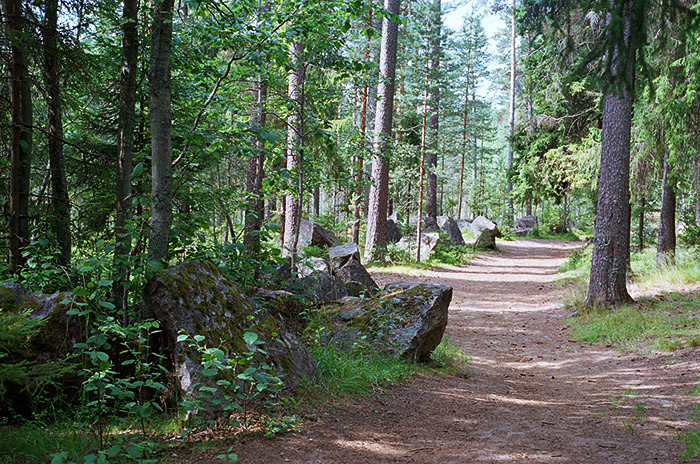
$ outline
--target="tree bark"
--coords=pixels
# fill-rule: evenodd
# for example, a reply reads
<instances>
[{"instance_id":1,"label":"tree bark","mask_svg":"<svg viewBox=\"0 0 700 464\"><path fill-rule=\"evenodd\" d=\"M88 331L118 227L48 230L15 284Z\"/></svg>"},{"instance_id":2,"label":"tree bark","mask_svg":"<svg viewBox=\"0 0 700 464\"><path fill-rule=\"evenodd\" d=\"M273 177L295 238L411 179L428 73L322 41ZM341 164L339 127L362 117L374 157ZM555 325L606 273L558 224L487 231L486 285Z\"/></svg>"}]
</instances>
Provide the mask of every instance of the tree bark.
<instances>
[{"instance_id":1,"label":"tree bark","mask_svg":"<svg viewBox=\"0 0 700 464\"><path fill-rule=\"evenodd\" d=\"M442 22L441 17L441 0L434 0L432 8L430 47L430 77L431 85L428 111L430 115L429 122L428 140L426 154L427 173L426 204L426 215L433 218L437 218L437 176L436 172L438 157L439 133L439 110L440 94L439 77L440 69L441 35Z\"/></svg>"},{"instance_id":2,"label":"tree bark","mask_svg":"<svg viewBox=\"0 0 700 464\"><path fill-rule=\"evenodd\" d=\"M629 183L631 123L633 107L635 62L637 45L632 27L633 19L633 0L611 0L611 15L618 15L614 23L622 27L621 39L610 45L610 79L604 93L599 191L593 242L593 252L589 286L586 306L610 306L633 301L626 289L627 263L627 253L629 245Z\"/></svg>"},{"instance_id":3,"label":"tree bark","mask_svg":"<svg viewBox=\"0 0 700 464\"><path fill-rule=\"evenodd\" d=\"M70 207L66 177L63 149L63 137L62 110L60 98L60 77L61 73L58 54L58 34L57 30L58 10L58 0L46 0L44 24L42 29L44 60L44 80L46 88L47 102L48 141L47 146L49 159L51 186L51 205L52 215L51 220L53 236L58 246L60 253L57 258L57 263L62 266L69 266L71 261Z\"/></svg>"},{"instance_id":4,"label":"tree bark","mask_svg":"<svg viewBox=\"0 0 700 464\"><path fill-rule=\"evenodd\" d=\"M373 184L370 189L368 212L367 237L365 247L365 259L370 260L386 250L386 228L389 181L388 146L391 140L395 81L398 23L385 15L382 21L382 34L380 56L380 79L378 87L378 97L375 119L375 134L372 173ZM384 0L384 7L390 13L398 16L400 8L400 0Z\"/></svg>"},{"instance_id":5,"label":"tree bark","mask_svg":"<svg viewBox=\"0 0 700 464\"><path fill-rule=\"evenodd\" d=\"M31 167L33 111L28 67L23 30L22 0L3 0L3 13L7 37L10 42L10 65L9 69L11 92L10 98L11 112L10 174L9 225L9 263L11 272L17 272L24 261L22 251L29 242L29 186Z\"/></svg>"},{"instance_id":6,"label":"tree bark","mask_svg":"<svg viewBox=\"0 0 700 464\"><path fill-rule=\"evenodd\" d=\"M695 206L695 220L696 226L700 227L700 151L699 149L697 156L696 168L695 179L695 191L696 195Z\"/></svg>"},{"instance_id":7,"label":"tree bark","mask_svg":"<svg viewBox=\"0 0 700 464\"><path fill-rule=\"evenodd\" d=\"M260 233L264 216L264 199L262 193L262 187L264 176L264 164L265 160L264 145L258 134L253 134L251 142L256 154L248 159L246 174L247 208L244 223L244 229L243 242L250 253L257 253L260 249ZM262 74L258 74L253 87L253 96L254 100L251 110L250 123L251 129L258 132L266 127L266 114L265 105L267 98L267 86L262 80Z\"/></svg>"},{"instance_id":8,"label":"tree bark","mask_svg":"<svg viewBox=\"0 0 700 464\"><path fill-rule=\"evenodd\" d=\"M676 246L676 234L675 230L676 222L676 198L674 176L669 161L669 151L666 146L666 142L662 132L661 140L664 147L663 173L662 184L662 202L660 214L660 221L658 233L657 252L656 260L659 265L673 263Z\"/></svg>"},{"instance_id":9,"label":"tree bark","mask_svg":"<svg viewBox=\"0 0 700 464\"><path fill-rule=\"evenodd\" d=\"M644 230L645 224L646 202L646 198L643 194L640 200L640 209L638 229L638 236L639 250L641 253L644 249Z\"/></svg>"},{"instance_id":10,"label":"tree bark","mask_svg":"<svg viewBox=\"0 0 700 464\"><path fill-rule=\"evenodd\" d=\"M366 141L367 115L368 93L368 83L364 82L362 88L362 92L360 104L359 126L360 138L358 145L358 154L356 164L355 186L352 234L352 238L353 242L359 245L360 229L360 224L363 208L359 206L364 204L363 198L364 188L363 178L364 162L364 156ZM371 46L370 38L366 37L364 58L365 62L369 61ZM371 27L372 23L372 8L367 9L367 28Z\"/></svg>"},{"instance_id":11,"label":"tree bark","mask_svg":"<svg viewBox=\"0 0 700 464\"><path fill-rule=\"evenodd\" d=\"M172 145L171 132L172 120L171 105L172 101L171 70L171 63L173 0L161 0L155 3L152 28L150 75L150 116L152 147L151 233L148 250L148 260L166 263L168 256L168 246L173 216L172 207Z\"/></svg>"},{"instance_id":12,"label":"tree bark","mask_svg":"<svg viewBox=\"0 0 700 464\"><path fill-rule=\"evenodd\" d=\"M429 90L429 76L430 50L429 41L426 45L425 71L424 86L423 111L421 137L421 146L419 170L419 185L418 208L418 219L416 241L416 261L420 263L421 257L422 217L423 204L426 150L427 121Z\"/></svg>"},{"instance_id":13,"label":"tree bark","mask_svg":"<svg viewBox=\"0 0 700 464\"><path fill-rule=\"evenodd\" d=\"M132 218L132 179L134 143L136 86L136 77L138 70L138 32L137 28L139 0L124 0L122 16L122 62L120 82L120 95L118 141L118 160L116 184L116 199L117 203L115 223L115 247L114 266L116 273L112 289L114 304L124 314L124 322L128 324L128 291L124 285L129 279L129 273L130 265L128 261L131 246L132 234L126 225Z\"/></svg>"},{"instance_id":14,"label":"tree bark","mask_svg":"<svg viewBox=\"0 0 700 464\"><path fill-rule=\"evenodd\" d=\"M297 191L293 194L287 195L285 203L285 217L284 242L285 254L295 260L298 247L299 226L301 219L301 203L303 195L303 89L305 74L304 57L304 44L294 40L289 47L289 52L292 68L288 77L288 97L294 107L289 119L287 154L287 170L297 174Z\"/></svg>"},{"instance_id":15,"label":"tree bark","mask_svg":"<svg viewBox=\"0 0 700 464\"><path fill-rule=\"evenodd\" d=\"M514 209L512 195L512 182L513 158L514 153L513 144L515 121L515 86L516 64L516 31L515 24L516 0L512 0L511 9L511 52L510 75L510 95L509 118L509 146L507 164L507 205L506 222L511 225L514 223Z\"/></svg>"}]
</instances>

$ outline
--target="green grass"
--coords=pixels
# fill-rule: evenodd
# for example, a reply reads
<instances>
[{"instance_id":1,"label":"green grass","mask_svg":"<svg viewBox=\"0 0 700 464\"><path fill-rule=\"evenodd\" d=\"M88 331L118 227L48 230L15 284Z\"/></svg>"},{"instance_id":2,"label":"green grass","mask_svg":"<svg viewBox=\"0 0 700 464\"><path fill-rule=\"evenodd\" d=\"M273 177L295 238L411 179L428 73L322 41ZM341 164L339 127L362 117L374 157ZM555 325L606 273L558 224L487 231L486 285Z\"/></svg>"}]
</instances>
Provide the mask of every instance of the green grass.
<instances>
[{"instance_id":1,"label":"green grass","mask_svg":"<svg viewBox=\"0 0 700 464\"><path fill-rule=\"evenodd\" d=\"M40 427L35 424L31 423L23 426L0 426L0 449L3 453L0 457L0 463L4 464L17 463L40 463L51 462L51 454L66 450L70 450L69 457L76 461L84 455L84 451L94 448L97 444L97 439L85 424L60 424L48 427Z\"/></svg>"},{"instance_id":2,"label":"green grass","mask_svg":"<svg viewBox=\"0 0 700 464\"><path fill-rule=\"evenodd\" d=\"M569 320L572 336L580 341L591 342L614 346L625 351L636 350L648 352L653 351L670 351L684 347L700 345L700 300L694 295L675 293L651 299L643 300L639 304L625 305L615 309L596 309Z\"/></svg>"},{"instance_id":3,"label":"green grass","mask_svg":"<svg viewBox=\"0 0 700 464\"><path fill-rule=\"evenodd\" d=\"M370 393L377 388L389 385L404 380L417 371L419 367L414 363L397 357L368 350L360 350L349 352L340 351L331 345L313 347L311 351L318 361L318 389L331 397L339 397L349 395L358 395Z\"/></svg>"},{"instance_id":4,"label":"green grass","mask_svg":"<svg viewBox=\"0 0 700 464\"><path fill-rule=\"evenodd\" d=\"M463 353L459 347L452 343L448 337L444 336L440 344L433 352L431 357L434 364L440 372L461 377L467 377L466 366L469 361L469 356Z\"/></svg>"}]
</instances>

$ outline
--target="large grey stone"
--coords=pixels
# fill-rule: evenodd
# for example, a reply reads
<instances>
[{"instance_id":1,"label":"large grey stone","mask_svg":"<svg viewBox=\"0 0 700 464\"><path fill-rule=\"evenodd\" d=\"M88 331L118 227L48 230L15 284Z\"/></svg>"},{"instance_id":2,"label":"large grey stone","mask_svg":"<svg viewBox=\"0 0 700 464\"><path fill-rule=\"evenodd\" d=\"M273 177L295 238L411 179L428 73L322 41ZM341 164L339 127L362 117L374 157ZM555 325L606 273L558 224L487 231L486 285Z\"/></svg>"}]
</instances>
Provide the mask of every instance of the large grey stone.
<instances>
[{"instance_id":1,"label":"large grey stone","mask_svg":"<svg viewBox=\"0 0 700 464\"><path fill-rule=\"evenodd\" d=\"M403 219L399 212L394 212L388 219L393 221L395 223L400 223Z\"/></svg>"},{"instance_id":2,"label":"large grey stone","mask_svg":"<svg viewBox=\"0 0 700 464\"><path fill-rule=\"evenodd\" d=\"M470 225L470 227L475 233L479 233L483 230L492 230L498 227L493 221L488 219L483 216L479 216L474 219Z\"/></svg>"},{"instance_id":3,"label":"large grey stone","mask_svg":"<svg viewBox=\"0 0 700 464\"><path fill-rule=\"evenodd\" d=\"M526 236L533 230L535 225L537 221L537 217L533 215L529 215L521 218L517 220L514 226L513 230L516 236Z\"/></svg>"},{"instance_id":4,"label":"large grey stone","mask_svg":"<svg viewBox=\"0 0 700 464\"><path fill-rule=\"evenodd\" d=\"M313 273L321 272L330 274L330 267L328 263L323 258L317 257L312 257L310 258L301 258L300 262L296 266L298 272L300 276L307 276L315 274Z\"/></svg>"},{"instance_id":5,"label":"large grey stone","mask_svg":"<svg viewBox=\"0 0 700 464\"><path fill-rule=\"evenodd\" d=\"M379 288L370 275L361 263L360 252L359 247L353 243L335 247L330 249L329 254L332 270L332 274L341 280L345 285L348 295L357 297L364 296L372 296L378 293Z\"/></svg>"},{"instance_id":6,"label":"large grey stone","mask_svg":"<svg viewBox=\"0 0 700 464\"><path fill-rule=\"evenodd\" d=\"M434 232L430 233L421 233L421 261L429 259L432 252L440 241L440 237L438 232ZM398 248L407 252L413 257L416 255L417 243L416 235L412 235L410 236L404 236L396 245Z\"/></svg>"},{"instance_id":7,"label":"large grey stone","mask_svg":"<svg viewBox=\"0 0 700 464\"><path fill-rule=\"evenodd\" d=\"M468 220L462 219L460 219L456 221L457 225L460 229L461 230L467 229L471 229L471 224Z\"/></svg>"},{"instance_id":8,"label":"large grey stone","mask_svg":"<svg viewBox=\"0 0 700 464\"><path fill-rule=\"evenodd\" d=\"M300 223L299 238L298 245L300 249L309 246L316 246L323 249L327 249L341 244L333 232L323 227L316 223L302 219Z\"/></svg>"},{"instance_id":9,"label":"large grey stone","mask_svg":"<svg viewBox=\"0 0 700 464\"><path fill-rule=\"evenodd\" d=\"M402 235L395 221L388 218L386 226L386 243L391 244L396 243L400 241L402 237Z\"/></svg>"},{"instance_id":10,"label":"large grey stone","mask_svg":"<svg viewBox=\"0 0 700 464\"><path fill-rule=\"evenodd\" d=\"M438 226L442 232L446 235L449 241L453 244L459 246L465 245L465 242L461 232L455 220L447 216L438 216L437 221Z\"/></svg>"},{"instance_id":11,"label":"large grey stone","mask_svg":"<svg viewBox=\"0 0 700 464\"><path fill-rule=\"evenodd\" d=\"M300 279L292 282L292 290L308 298L315 303L322 303L320 304L335 302L348 295L347 287L343 281L338 277L325 272L316 272Z\"/></svg>"},{"instance_id":12,"label":"large grey stone","mask_svg":"<svg viewBox=\"0 0 700 464\"><path fill-rule=\"evenodd\" d=\"M331 341L343 349L351 349L359 343L367 343L373 348L388 352L411 359L427 362L431 353L440 343L448 320L448 309L452 296L452 287L445 285L415 284L400 283L388 285L379 295L370 299L350 301L332 309L335 321Z\"/></svg>"},{"instance_id":13,"label":"large grey stone","mask_svg":"<svg viewBox=\"0 0 700 464\"><path fill-rule=\"evenodd\" d=\"M77 398L84 377L78 373L82 365L79 358L70 356L83 351L75 347L76 343L85 342L90 325L87 315L76 310L80 309L71 293L37 294L27 291L19 283L5 282L0 285L0 325L2 332L0 344L0 371L5 370L0 383L0 417L26 417L47 407L50 400L55 394L70 402ZM34 395L38 390L43 394ZM101 346L100 351L106 350Z\"/></svg>"},{"instance_id":14,"label":"large grey stone","mask_svg":"<svg viewBox=\"0 0 700 464\"><path fill-rule=\"evenodd\" d=\"M424 233L438 232L439 228L435 219L429 216L422 216L422 227L421 231ZM409 218L409 225L417 227L418 225L418 216L413 216Z\"/></svg>"},{"instance_id":15,"label":"large grey stone","mask_svg":"<svg viewBox=\"0 0 700 464\"><path fill-rule=\"evenodd\" d=\"M481 232L474 245L474 248L495 250L497 249L495 240L497 236L500 236L499 230L496 228L494 229L483 229Z\"/></svg>"},{"instance_id":16,"label":"large grey stone","mask_svg":"<svg viewBox=\"0 0 700 464\"><path fill-rule=\"evenodd\" d=\"M197 394L199 386L214 387L218 377L210 377L203 374L203 347L222 350L225 359L232 362L235 369L219 371L220 378L244 389L251 387L248 381L238 378L241 368L236 362L241 359L249 359L250 364L243 365L242 369L253 367L262 375L279 377L283 385L291 388L303 377L314 376L316 362L297 337L287 330L281 317L262 310L251 300L242 295L234 282L213 264L202 260L186 262L166 270L148 285L145 293L146 301L161 324L167 342L174 371L174 379L181 394L188 399ZM243 334L247 332L253 333L262 344L259 351L247 344ZM218 415L221 411L216 402L201 407L207 415ZM218 391L224 396L232 394L225 387L218 387ZM192 337L188 340L178 339L182 332ZM195 337L200 338L198 349L192 341Z\"/></svg>"}]
</instances>

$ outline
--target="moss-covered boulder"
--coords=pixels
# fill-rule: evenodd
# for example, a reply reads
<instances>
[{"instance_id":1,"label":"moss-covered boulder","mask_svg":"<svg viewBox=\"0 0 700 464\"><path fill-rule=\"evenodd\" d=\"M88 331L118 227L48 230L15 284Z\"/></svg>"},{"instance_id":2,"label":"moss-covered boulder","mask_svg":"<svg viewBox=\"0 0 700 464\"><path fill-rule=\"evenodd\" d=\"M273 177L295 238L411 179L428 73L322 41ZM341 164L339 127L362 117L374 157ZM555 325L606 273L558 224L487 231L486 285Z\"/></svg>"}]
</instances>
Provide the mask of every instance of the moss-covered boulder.
<instances>
[{"instance_id":1,"label":"moss-covered boulder","mask_svg":"<svg viewBox=\"0 0 700 464\"><path fill-rule=\"evenodd\" d=\"M445 285L417 284L400 283L387 285L378 296L368 299L353 299L341 305L330 309L334 323L330 340L342 349L349 349L362 343L368 343L372 348L394 353L399 356L420 361L428 361L431 353L440 343L448 320L448 309L452 296L452 287Z\"/></svg>"},{"instance_id":2,"label":"moss-covered boulder","mask_svg":"<svg viewBox=\"0 0 700 464\"><path fill-rule=\"evenodd\" d=\"M223 351L226 363L234 365L233 369L220 371L220 376L232 384L244 388L250 387L239 375L244 370L251 367L265 373L269 371L280 378L286 387L294 386L302 377L313 377L316 362L297 337L288 330L280 316L264 310L242 294L235 283L212 263L201 260L186 262L166 270L149 284L146 290L146 301L161 324L166 338L177 384L181 393L187 398L193 397L202 385L211 387L216 379L203 374L202 358L204 348L215 348ZM255 350L251 350L250 343L246 343L246 332L255 334L258 343ZM199 349L192 341L199 339ZM190 337L185 340L180 334L186 334Z\"/></svg>"},{"instance_id":3,"label":"moss-covered boulder","mask_svg":"<svg viewBox=\"0 0 700 464\"><path fill-rule=\"evenodd\" d=\"M65 358L67 354L75 352L74 345L78 342L84 342L86 337L86 318L68 312L75 306L70 292L60 292L52 294L36 294L26 291L19 283L5 282L0 285L0 318L14 321L14 323L34 327L26 333L22 343L12 342L7 341L4 345L0 341L0 350L4 350L9 360L30 359L40 362L53 361Z\"/></svg>"},{"instance_id":4,"label":"moss-covered boulder","mask_svg":"<svg viewBox=\"0 0 700 464\"><path fill-rule=\"evenodd\" d=\"M500 232L498 228L492 229L483 229L481 232L474 245L474 248L478 249L487 250L497 250L496 242L496 238L500 236Z\"/></svg>"},{"instance_id":5,"label":"moss-covered boulder","mask_svg":"<svg viewBox=\"0 0 700 464\"><path fill-rule=\"evenodd\" d=\"M27 291L19 284L11 282L0 283L0 370L0 416L22 416L29 417L32 412L46 407L46 402L59 394L65 395L65 400L70 401L77 393L82 378L77 374L78 370L75 358L69 359L68 355L75 353L74 343L86 341L87 319L83 316L72 314L73 300L70 293L37 294Z\"/></svg>"}]
</instances>

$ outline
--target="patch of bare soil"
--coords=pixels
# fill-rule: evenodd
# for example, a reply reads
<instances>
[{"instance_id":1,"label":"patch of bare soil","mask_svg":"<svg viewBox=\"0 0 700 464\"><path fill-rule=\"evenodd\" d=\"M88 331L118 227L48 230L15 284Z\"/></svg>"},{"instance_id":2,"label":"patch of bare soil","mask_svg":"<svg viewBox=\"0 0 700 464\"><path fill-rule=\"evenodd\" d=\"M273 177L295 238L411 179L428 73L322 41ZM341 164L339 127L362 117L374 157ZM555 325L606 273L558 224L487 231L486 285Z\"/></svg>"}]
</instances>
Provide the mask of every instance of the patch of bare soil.
<instances>
[{"instance_id":1,"label":"patch of bare soil","mask_svg":"<svg viewBox=\"0 0 700 464\"><path fill-rule=\"evenodd\" d=\"M500 242L500 252L481 255L465 266L428 272L414 280L453 285L454 293L446 335L471 358L467 378L444 375L421 375L404 384L389 388L381 395L356 400L318 415L318 421L305 423L302 431L271 439L257 438L235 447L240 462L256 464L291 463L455 463L529 462L548 463L680 463L684 444L677 437L680 432L689 430L692 398L688 393L700 376L697 350L646 356L575 342L567 336L565 311L561 307L556 271L575 244L541 241ZM374 274L379 285L406 278L384 274Z\"/></svg>"}]
</instances>

